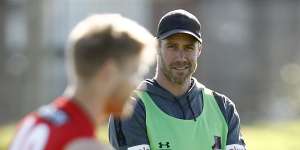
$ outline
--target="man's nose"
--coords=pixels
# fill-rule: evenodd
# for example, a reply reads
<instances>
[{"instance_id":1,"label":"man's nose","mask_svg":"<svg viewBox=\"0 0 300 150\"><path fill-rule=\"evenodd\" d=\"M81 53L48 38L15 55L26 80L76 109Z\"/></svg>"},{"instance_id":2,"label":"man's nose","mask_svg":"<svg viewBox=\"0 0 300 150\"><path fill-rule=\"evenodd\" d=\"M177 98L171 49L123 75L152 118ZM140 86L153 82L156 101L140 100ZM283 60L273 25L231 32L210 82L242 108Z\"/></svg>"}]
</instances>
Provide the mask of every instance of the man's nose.
<instances>
[{"instance_id":1,"label":"man's nose","mask_svg":"<svg viewBox=\"0 0 300 150\"><path fill-rule=\"evenodd\" d=\"M186 59L186 57L183 49L179 49L176 54L176 60L179 61L185 61Z\"/></svg>"}]
</instances>

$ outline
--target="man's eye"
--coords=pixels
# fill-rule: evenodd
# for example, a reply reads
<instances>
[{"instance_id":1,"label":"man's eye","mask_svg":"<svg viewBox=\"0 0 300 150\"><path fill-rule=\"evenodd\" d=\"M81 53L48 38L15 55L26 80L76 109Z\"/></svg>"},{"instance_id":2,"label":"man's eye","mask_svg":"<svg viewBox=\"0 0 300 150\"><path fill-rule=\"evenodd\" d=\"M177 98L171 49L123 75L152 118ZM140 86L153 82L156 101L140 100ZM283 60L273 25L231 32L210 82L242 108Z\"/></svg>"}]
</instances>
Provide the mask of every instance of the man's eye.
<instances>
[{"instance_id":1,"label":"man's eye","mask_svg":"<svg viewBox=\"0 0 300 150\"><path fill-rule=\"evenodd\" d=\"M175 48L175 45L167 45L167 48Z\"/></svg>"},{"instance_id":2,"label":"man's eye","mask_svg":"<svg viewBox=\"0 0 300 150\"><path fill-rule=\"evenodd\" d=\"M186 50L191 51L195 50L194 49L194 47L187 47Z\"/></svg>"}]
</instances>

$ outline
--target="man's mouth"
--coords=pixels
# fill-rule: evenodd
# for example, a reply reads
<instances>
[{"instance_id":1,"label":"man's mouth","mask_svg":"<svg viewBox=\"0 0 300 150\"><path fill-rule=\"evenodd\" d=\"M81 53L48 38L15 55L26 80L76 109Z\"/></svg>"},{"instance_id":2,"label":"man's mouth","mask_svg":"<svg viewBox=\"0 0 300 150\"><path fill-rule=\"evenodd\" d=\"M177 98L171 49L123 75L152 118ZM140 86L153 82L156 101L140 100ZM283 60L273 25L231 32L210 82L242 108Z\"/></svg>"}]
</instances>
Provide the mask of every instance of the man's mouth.
<instances>
[{"instance_id":1,"label":"man's mouth","mask_svg":"<svg viewBox=\"0 0 300 150\"><path fill-rule=\"evenodd\" d=\"M174 67L171 69L178 70L184 70L188 69L188 66L184 66L182 67Z\"/></svg>"}]
</instances>

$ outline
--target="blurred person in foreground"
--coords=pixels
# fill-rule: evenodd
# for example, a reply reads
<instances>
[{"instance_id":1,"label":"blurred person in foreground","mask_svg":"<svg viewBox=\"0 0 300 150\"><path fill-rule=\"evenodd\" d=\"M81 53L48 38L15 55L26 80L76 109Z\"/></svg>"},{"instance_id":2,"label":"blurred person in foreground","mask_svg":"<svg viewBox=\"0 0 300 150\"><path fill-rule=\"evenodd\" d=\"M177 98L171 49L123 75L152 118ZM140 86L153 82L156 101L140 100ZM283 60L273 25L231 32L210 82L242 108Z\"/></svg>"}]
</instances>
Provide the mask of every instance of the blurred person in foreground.
<instances>
[{"instance_id":1,"label":"blurred person in foreground","mask_svg":"<svg viewBox=\"0 0 300 150\"><path fill-rule=\"evenodd\" d=\"M137 89L135 97L134 112L131 118L125 119L110 118L109 130L110 143L118 150L185 150L245 150L245 144L240 132L240 119L234 104L231 100L222 94L209 89L200 83L192 76L197 67L197 60L201 53L203 43L200 31L201 27L200 23L196 17L190 13L184 10L174 10L164 15L161 19L158 25L157 37L159 40L159 48L157 54L157 64L156 73L153 79L144 80Z\"/></svg>"},{"instance_id":2,"label":"blurred person in foreground","mask_svg":"<svg viewBox=\"0 0 300 150\"><path fill-rule=\"evenodd\" d=\"M108 120L109 114L113 114L119 117L123 117L125 109L124 106L132 91L140 80L155 57L156 40L146 29L135 22L117 14L103 14L90 16L78 24L70 34L66 51L69 83L63 96L59 97L49 104L40 108L26 116L19 125L17 133L10 147L10 150L89 150L110 149L110 147L101 143L96 140L95 132L96 126Z\"/></svg>"}]
</instances>

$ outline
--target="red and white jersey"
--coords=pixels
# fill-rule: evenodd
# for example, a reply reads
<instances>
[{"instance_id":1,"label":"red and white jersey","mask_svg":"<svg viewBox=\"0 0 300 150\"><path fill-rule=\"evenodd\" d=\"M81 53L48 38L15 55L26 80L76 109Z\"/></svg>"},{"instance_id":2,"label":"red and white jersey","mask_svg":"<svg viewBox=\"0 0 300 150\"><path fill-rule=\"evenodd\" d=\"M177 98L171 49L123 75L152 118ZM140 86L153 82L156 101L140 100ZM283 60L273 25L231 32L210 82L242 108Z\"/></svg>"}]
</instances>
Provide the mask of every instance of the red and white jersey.
<instances>
[{"instance_id":1,"label":"red and white jersey","mask_svg":"<svg viewBox=\"0 0 300 150\"><path fill-rule=\"evenodd\" d=\"M87 114L75 103L70 99L65 97L61 97L56 99L53 103L42 107L37 111L29 114L20 122L15 138L14 138L10 147L10 150L62 150L71 142L79 138L88 138L95 139L95 128Z\"/></svg>"}]
</instances>

